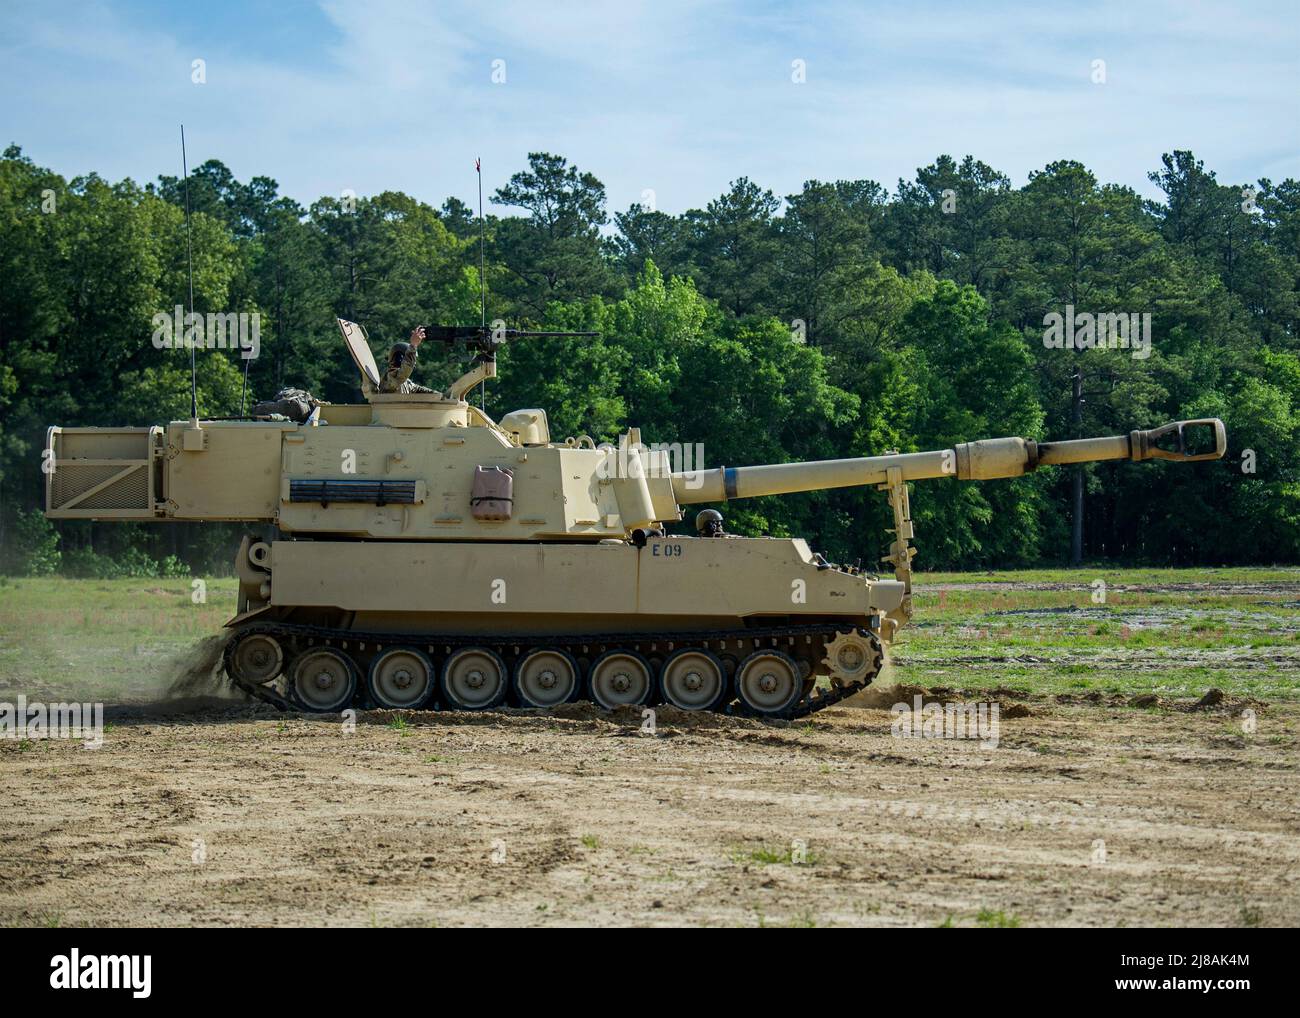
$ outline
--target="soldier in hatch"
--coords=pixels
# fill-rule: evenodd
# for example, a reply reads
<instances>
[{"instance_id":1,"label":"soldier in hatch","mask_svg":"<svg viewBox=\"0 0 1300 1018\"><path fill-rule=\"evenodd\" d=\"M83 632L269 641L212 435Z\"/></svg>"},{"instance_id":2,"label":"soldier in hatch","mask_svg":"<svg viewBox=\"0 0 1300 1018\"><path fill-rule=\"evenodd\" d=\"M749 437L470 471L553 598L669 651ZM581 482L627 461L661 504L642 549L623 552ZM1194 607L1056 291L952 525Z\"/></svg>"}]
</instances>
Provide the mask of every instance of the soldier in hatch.
<instances>
[{"instance_id":1,"label":"soldier in hatch","mask_svg":"<svg viewBox=\"0 0 1300 1018\"><path fill-rule=\"evenodd\" d=\"M409 378L417 361L417 348L426 337L424 326L419 326L412 330L409 343L396 343L390 351L386 370L380 382L380 393L431 393L435 390L410 382Z\"/></svg>"},{"instance_id":2,"label":"soldier in hatch","mask_svg":"<svg viewBox=\"0 0 1300 1018\"><path fill-rule=\"evenodd\" d=\"M722 513L714 509L706 509L697 514L695 522L698 537L709 538L729 536L724 530Z\"/></svg>"}]
</instances>

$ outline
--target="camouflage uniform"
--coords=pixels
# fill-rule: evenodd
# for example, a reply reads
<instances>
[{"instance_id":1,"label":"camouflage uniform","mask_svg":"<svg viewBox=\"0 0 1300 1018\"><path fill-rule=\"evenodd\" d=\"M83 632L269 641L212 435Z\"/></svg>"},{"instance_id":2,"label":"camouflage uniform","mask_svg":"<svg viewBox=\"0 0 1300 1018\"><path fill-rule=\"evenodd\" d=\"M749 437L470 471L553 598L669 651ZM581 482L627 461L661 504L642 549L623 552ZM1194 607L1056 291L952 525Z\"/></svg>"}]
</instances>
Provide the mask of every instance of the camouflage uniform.
<instances>
[{"instance_id":1,"label":"camouflage uniform","mask_svg":"<svg viewBox=\"0 0 1300 1018\"><path fill-rule=\"evenodd\" d=\"M381 380L379 392L384 393L431 393L435 391L408 380L417 361L417 349L413 346L407 346L397 366L393 366L391 361Z\"/></svg>"}]
</instances>

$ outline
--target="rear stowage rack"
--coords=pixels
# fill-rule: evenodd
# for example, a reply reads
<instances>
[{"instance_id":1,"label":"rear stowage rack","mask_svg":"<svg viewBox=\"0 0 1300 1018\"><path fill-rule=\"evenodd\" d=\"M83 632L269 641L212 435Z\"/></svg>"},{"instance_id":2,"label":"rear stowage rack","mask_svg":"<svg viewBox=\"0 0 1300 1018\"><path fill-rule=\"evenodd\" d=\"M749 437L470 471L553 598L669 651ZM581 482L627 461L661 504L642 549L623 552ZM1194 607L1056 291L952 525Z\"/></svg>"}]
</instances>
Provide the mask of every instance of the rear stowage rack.
<instances>
[{"instance_id":1,"label":"rear stowage rack","mask_svg":"<svg viewBox=\"0 0 1300 1018\"><path fill-rule=\"evenodd\" d=\"M48 428L43 464L46 480L46 516L58 519L150 519L162 515L162 483L163 427L92 428Z\"/></svg>"},{"instance_id":2,"label":"rear stowage rack","mask_svg":"<svg viewBox=\"0 0 1300 1018\"><path fill-rule=\"evenodd\" d=\"M290 479L289 502L318 502L324 507L332 503L362 503L379 505L416 503L416 480L320 479Z\"/></svg>"}]
</instances>

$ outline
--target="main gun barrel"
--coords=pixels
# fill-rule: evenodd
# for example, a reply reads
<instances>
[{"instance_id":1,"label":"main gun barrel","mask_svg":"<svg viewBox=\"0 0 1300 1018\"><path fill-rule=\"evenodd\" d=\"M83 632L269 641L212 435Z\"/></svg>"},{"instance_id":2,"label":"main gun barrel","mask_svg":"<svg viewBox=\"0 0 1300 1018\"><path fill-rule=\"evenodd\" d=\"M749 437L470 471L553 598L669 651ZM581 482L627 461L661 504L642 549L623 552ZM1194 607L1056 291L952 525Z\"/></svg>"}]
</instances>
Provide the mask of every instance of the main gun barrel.
<instances>
[{"instance_id":1,"label":"main gun barrel","mask_svg":"<svg viewBox=\"0 0 1300 1018\"><path fill-rule=\"evenodd\" d=\"M1222 421L1213 418L1173 422L1154 429L1133 431L1127 435L1042 443L1023 438L1009 437L962 443L950 449L859 458L723 468L672 474L674 494L681 505L843 487L891 483L890 470L897 467L901 481L953 476L966 481L1016 477L1043 465L1061 465L1120 459L1192 461L1221 458L1226 450L1226 432Z\"/></svg>"}]
</instances>

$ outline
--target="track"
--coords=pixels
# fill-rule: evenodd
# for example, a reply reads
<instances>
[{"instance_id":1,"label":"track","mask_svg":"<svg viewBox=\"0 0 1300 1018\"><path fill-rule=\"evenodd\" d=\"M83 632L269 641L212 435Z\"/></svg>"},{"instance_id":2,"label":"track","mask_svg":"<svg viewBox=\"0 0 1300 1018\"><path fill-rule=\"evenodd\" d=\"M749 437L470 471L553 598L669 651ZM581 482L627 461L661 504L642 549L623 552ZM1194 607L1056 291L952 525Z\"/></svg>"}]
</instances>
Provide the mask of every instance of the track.
<instances>
[{"instance_id":1,"label":"track","mask_svg":"<svg viewBox=\"0 0 1300 1018\"><path fill-rule=\"evenodd\" d=\"M238 628L224 650L223 663L232 683L252 697L286 711L336 712L348 708L487 709L504 704L546 708L585 698L604 708L665 703L690 710L793 719L821 711L866 688L884 663L880 642L874 630L839 628L825 623L689 632L512 635L508 636L380 633L280 622L254 622ZM701 671L714 683L696 694L681 680L684 670L696 682ZM559 671L562 679L549 700L536 679ZM481 698L466 680L489 675ZM405 691L391 681L404 666L408 677ZM819 675L831 678L830 688L816 686ZM836 667L847 659L853 668Z\"/></svg>"}]
</instances>

